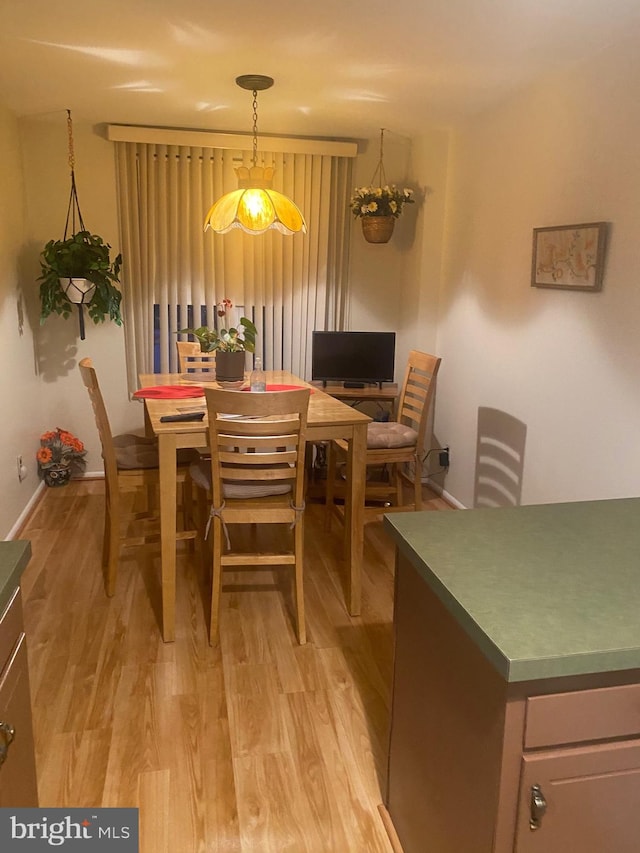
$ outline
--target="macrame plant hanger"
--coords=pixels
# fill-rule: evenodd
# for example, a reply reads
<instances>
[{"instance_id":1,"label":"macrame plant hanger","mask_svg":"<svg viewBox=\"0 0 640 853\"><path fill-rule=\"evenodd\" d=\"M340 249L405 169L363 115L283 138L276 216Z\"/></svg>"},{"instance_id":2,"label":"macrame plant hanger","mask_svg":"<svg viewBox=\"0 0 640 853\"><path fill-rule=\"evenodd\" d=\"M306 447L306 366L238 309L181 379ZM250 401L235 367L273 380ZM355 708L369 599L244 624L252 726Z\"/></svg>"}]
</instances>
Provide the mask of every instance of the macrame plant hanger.
<instances>
[{"instance_id":1,"label":"macrame plant hanger","mask_svg":"<svg viewBox=\"0 0 640 853\"><path fill-rule=\"evenodd\" d=\"M77 225L82 233L86 230L79 204L74 169L75 165L71 111L67 109L68 149L68 164L70 169L71 185L63 240L78 233ZM90 302L95 290L95 284L83 279L69 279L65 289L65 294L70 301L78 306L79 316L79 327L81 340L85 340L84 304ZM83 282L85 286L81 286L79 282Z\"/></svg>"},{"instance_id":2,"label":"macrame plant hanger","mask_svg":"<svg viewBox=\"0 0 640 853\"><path fill-rule=\"evenodd\" d=\"M394 232L395 218L391 215L382 215L362 216L361 221L363 236L367 242L380 244L388 242ZM384 128L380 129L380 151L379 160L370 182L371 191L374 192L379 189L384 190L387 184L383 161L384 149Z\"/></svg>"},{"instance_id":3,"label":"macrame plant hanger","mask_svg":"<svg viewBox=\"0 0 640 853\"><path fill-rule=\"evenodd\" d=\"M387 183L383 162L384 144L384 134L385 128L380 128L380 148L379 161L371 179L370 186L375 187L384 187Z\"/></svg>"}]
</instances>

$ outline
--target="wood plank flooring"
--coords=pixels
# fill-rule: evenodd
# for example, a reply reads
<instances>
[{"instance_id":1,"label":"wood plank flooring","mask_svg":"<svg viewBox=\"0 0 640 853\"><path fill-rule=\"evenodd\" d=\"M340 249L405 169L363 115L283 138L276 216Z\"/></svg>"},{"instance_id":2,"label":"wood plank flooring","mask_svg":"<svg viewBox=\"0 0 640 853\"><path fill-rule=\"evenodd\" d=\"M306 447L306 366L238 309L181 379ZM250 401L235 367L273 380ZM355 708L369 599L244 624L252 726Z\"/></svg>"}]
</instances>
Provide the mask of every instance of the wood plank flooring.
<instances>
[{"instance_id":1,"label":"wood plank flooring","mask_svg":"<svg viewBox=\"0 0 640 853\"><path fill-rule=\"evenodd\" d=\"M224 583L219 647L207 645L208 575L190 544L179 545L175 643L163 644L160 633L159 547L154 545L123 550L115 597L104 596L100 566L104 482L84 480L47 492L20 535L32 543L33 557L22 579L41 806L132 806L140 808L141 853L195 853L220 851L294 853L389 853L392 849L377 808L383 798L392 657L393 547L379 520L366 526L362 617L351 618L346 611L339 525L328 535L323 529L323 506L313 503L307 506L305 583L308 641L302 648L296 643L289 578L283 572L237 573ZM427 509L449 509L445 503L432 495Z\"/></svg>"}]
</instances>

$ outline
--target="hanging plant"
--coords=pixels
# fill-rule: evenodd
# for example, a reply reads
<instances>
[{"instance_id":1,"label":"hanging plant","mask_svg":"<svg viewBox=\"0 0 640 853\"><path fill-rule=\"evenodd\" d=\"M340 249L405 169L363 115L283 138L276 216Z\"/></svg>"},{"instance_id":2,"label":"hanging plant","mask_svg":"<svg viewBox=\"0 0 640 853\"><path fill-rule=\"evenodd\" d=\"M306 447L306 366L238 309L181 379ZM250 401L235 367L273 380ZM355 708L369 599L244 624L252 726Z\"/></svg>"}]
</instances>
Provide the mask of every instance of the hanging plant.
<instances>
[{"instance_id":1,"label":"hanging plant","mask_svg":"<svg viewBox=\"0 0 640 853\"><path fill-rule=\"evenodd\" d=\"M81 340L85 338L83 309L86 304L92 321L97 324L108 318L122 326L120 303L122 295L116 284L119 280L122 258L120 253L112 262L110 255L111 246L103 238L88 231L85 227L79 205L75 180L71 114L68 110L69 162L71 172L71 189L63 240L49 240L40 255L41 271L40 280L41 324L53 313L69 318L74 305L78 305Z\"/></svg>"},{"instance_id":2,"label":"hanging plant","mask_svg":"<svg viewBox=\"0 0 640 853\"><path fill-rule=\"evenodd\" d=\"M363 235L368 242L377 243L388 242L393 233L395 221L401 214L405 204L414 203L413 192L410 188L399 189L395 184L389 185L386 180L383 162L383 149L384 127L380 134L380 157L369 186L356 188L350 200L350 207L354 217L361 219L362 223Z\"/></svg>"},{"instance_id":3,"label":"hanging plant","mask_svg":"<svg viewBox=\"0 0 640 853\"><path fill-rule=\"evenodd\" d=\"M117 256L114 261L110 260L110 246L101 237L82 230L65 239L48 241L41 255L40 295L41 299L41 323L53 312L66 318L70 315L74 304L84 304L66 287L68 280L84 279L94 286L83 291L85 296L90 294L87 306L89 314L94 323L103 322L107 316L118 324L122 324L120 308L121 293L114 283L118 282L121 265L121 255Z\"/></svg>"}]
</instances>

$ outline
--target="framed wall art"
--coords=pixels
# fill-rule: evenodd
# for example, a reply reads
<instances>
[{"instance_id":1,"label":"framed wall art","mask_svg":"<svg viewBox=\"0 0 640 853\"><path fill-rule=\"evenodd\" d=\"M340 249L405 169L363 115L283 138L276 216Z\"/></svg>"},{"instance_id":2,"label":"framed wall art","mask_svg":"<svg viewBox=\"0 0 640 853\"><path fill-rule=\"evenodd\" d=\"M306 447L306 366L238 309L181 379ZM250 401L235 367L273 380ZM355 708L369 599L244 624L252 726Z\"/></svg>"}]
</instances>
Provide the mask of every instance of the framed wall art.
<instances>
[{"instance_id":1,"label":"framed wall art","mask_svg":"<svg viewBox=\"0 0 640 853\"><path fill-rule=\"evenodd\" d=\"M602 286L608 222L596 222L573 225L533 228L532 274L531 285L535 287L590 291L600 291Z\"/></svg>"}]
</instances>

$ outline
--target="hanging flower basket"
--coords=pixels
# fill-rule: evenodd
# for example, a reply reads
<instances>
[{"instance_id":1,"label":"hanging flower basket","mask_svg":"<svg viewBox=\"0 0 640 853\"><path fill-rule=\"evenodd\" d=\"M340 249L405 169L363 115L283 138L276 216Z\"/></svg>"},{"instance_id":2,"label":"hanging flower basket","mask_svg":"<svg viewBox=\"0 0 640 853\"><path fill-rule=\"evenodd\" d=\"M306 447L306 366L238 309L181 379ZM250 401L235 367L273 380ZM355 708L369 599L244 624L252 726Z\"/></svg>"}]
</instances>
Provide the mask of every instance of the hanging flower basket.
<instances>
[{"instance_id":1,"label":"hanging flower basket","mask_svg":"<svg viewBox=\"0 0 640 853\"><path fill-rule=\"evenodd\" d=\"M361 218L363 235L366 241L370 243L387 243L390 239L394 231L395 219L394 215L387 215L385 216L366 216Z\"/></svg>"},{"instance_id":2,"label":"hanging flower basket","mask_svg":"<svg viewBox=\"0 0 640 853\"><path fill-rule=\"evenodd\" d=\"M350 207L354 217L361 219L363 234L366 241L372 243L387 243L393 234L395 221L402 213L404 205L414 203L413 192L410 188L399 189L395 184L387 185L383 162L383 147L384 127L380 137L380 159L369 186L360 187L355 189L350 200Z\"/></svg>"}]
</instances>

